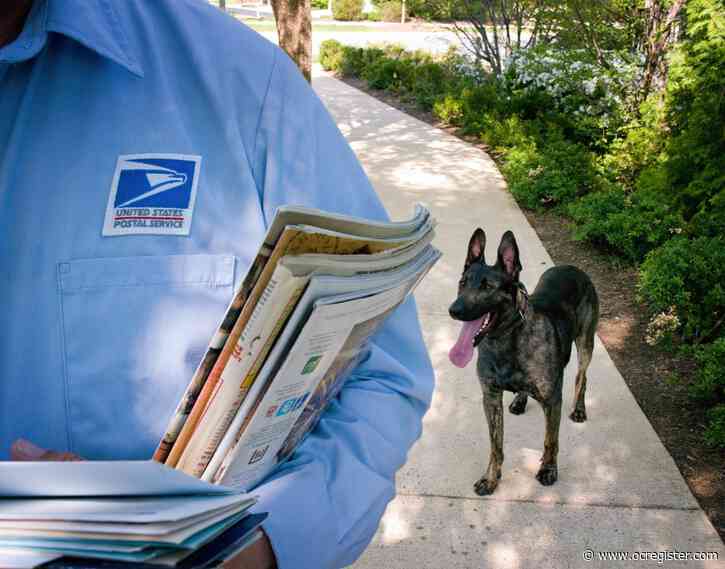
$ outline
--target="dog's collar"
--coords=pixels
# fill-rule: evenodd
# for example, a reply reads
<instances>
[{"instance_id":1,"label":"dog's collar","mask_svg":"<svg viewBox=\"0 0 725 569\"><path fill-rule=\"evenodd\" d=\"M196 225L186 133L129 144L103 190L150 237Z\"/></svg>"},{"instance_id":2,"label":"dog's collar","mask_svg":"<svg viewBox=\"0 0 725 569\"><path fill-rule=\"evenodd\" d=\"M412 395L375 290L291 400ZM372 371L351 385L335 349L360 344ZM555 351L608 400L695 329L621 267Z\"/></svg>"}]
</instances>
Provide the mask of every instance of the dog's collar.
<instances>
[{"instance_id":1,"label":"dog's collar","mask_svg":"<svg viewBox=\"0 0 725 569\"><path fill-rule=\"evenodd\" d=\"M526 313L528 308L529 300L529 295L527 290L524 284L519 281L516 285L514 296L514 300L517 311L520 317L522 322L526 322Z\"/></svg>"},{"instance_id":2,"label":"dog's collar","mask_svg":"<svg viewBox=\"0 0 725 569\"><path fill-rule=\"evenodd\" d=\"M527 314L529 302L529 295L525 286L522 283L518 282L513 284L514 288L512 294L514 306L514 310L507 319L502 322L488 335L493 338L502 338L512 333L517 330L527 322Z\"/></svg>"}]
</instances>

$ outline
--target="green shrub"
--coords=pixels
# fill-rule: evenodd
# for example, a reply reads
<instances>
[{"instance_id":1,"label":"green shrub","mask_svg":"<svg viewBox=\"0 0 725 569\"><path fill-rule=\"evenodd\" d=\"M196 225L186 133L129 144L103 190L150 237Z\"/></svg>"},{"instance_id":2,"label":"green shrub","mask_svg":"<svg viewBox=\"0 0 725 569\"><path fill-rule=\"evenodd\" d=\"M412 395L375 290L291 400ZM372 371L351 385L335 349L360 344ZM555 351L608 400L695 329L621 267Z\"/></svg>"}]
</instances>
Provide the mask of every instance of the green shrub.
<instances>
[{"instance_id":1,"label":"green shrub","mask_svg":"<svg viewBox=\"0 0 725 569\"><path fill-rule=\"evenodd\" d=\"M674 194L686 220L691 222L690 233L714 236L725 231L725 115L725 6L721 0L692 0L687 3L687 37L672 56L666 97L667 107L666 121L670 131L666 146L667 158L664 165L668 176L667 191Z\"/></svg>"},{"instance_id":2,"label":"green shrub","mask_svg":"<svg viewBox=\"0 0 725 569\"><path fill-rule=\"evenodd\" d=\"M721 337L711 344L698 346L695 352L695 358L698 364L698 369L694 381L689 388L690 395L696 399L711 402L725 402L725 337Z\"/></svg>"},{"instance_id":3,"label":"green shrub","mask_svg":"<svg viewBox=\"0 0 725 569\"><path fill-rule=\"evenodd\" d=\"M412 64L403 60L389 59L383 57L365 67L362 73L362 77L367 81L369 87L382 90L385 89L395 92L400 92L408 74L414 71Z\"/></svg>"},{"instance_id":4,"label":"green shrub","mask_svg":"<svg viewBox=\"0 0 725 569\"><path fill-rule=\"evenodd\" d=\"M458 0L439 0L432 2L429 0L408 0L407 3L408 14L412 17L420 18L429 21L450 21L456 19L459 14L461 6Z\"/></svg>"},{"instance_id":5,"label":"green shrub","mask_svg":"<svg viewBox=\"0 0 725 569\"><path fill-rule=\"evenodd\" d=\"M406 3L407 16L424 19L430 21L448 21L454 19L458 11L458 7L457 0L441 0L434 2L427 0L407 0ZM373 5L379 9L388 4L390 0L372 0ZM400 21L401 11L398 10L396 19L390 21Z\"/></svg>"},{"instance_id":6,"label":"green shrub","mask_svg":"<svg viewBox=\"0 0 725 569\"><path fill-rule=\"evenodd\" d=\"M329 71L338 72L342 72L343 56L343 47L341 43L332 39L324 40L320 45L319 58L320 63L325 70Z\"/></svg>"},{"instance_id":7,"label":"green shrub","mask_svg":"<svg viewBox=\"0 0 725 569\"><path fill-rule=\"evenodd\" d=\"M507 179L510 190L519 203L530 209L540 209L569 203L576 197L589 191L595 183L594 171L592 166L590 153L582 146L559 138L555 138L540 145L531 144L512 147L506 154L502 171Z\"/></svg>"},{"instance_id":8,"label":"green shrub","mask_svg":"<svg viewBox=\"0 0 725 569\"><path fill-rule=\"evenodd\" d=\"M328 7L328 1L326 0L311 0L311 8L316 9L327 9Z\"/></svg>"},{"instance_id":9,"label":"green shrub","mask_svg":"<svg viewBox=\"0 0 725 569\"><path fill-rule=\"evenodd\" d=\"M433 107L433 114L442 121L454 126L460 126L464 115L462 99L458 96L447 93L442 97L435 101Z\"/></svg>"},{"instance_id":10,"label":"green shrub","mask_svg":"<svg viewBox=\"0 0 725 569\"><path fill-rule=\"evenodd\" d=\"M401 20L402 8L402 2L399 0L390 0L385 2L379 6L379 11L382 21L389 22L398 22Z\"/></svg>"},{"instance_id":11,"label":"green shrub","mask_svg":"<svg viewBox=\"0 0 725 569\"><path fill-rule=\"evenodd\" d=\"M382 49L386 57L398 59L404 58L405 57L410 58L417 52L412 52L406 51L405 46L399 43L389 43L387 42L381 45L373 46L373 48Z\"/></svg>"},{"instance_id":12,"label":"green shrub","mask_svg":"<svg viewBox=\"0 0 725 569\"><path fill-rule=\"evenodd\" d=\"M690 239L680 235L673 238L660 247L648 254L640 269L639 290L642 297L649 305L655 314L668 312L672 307L680 321L682 338L687 342L709 338L722 323L722 319L725 312L725 236Z\"/></svg>"},{"instance_id":13,"label":"green shrub","mask_svg":"<svg viewBox=\"0 0 725 569\"><path fill-rule=\"evenodd\" d=\"M423 109L427 111L432 110L434 103L445 94L447 85L447 78L444 69L439 63L429 62L425 62L417 65L411 74L411 80L409 88L417 104Z\"/></svg>"},{"instance_id":14,"label":"green shrub","mask_svg":"<svg viewBox=\"0 0 725 569\"><path fill-rule=\"evenodd\" d=\"M425 105L432 104L433 112L438 118L455 126L460 126L464 134L471 134L482 137L488 143L483 133L487 125L497 116L501 101L494 81L487 81L477 85L468 84L464 81L457 80L448 66L439 63L442 75L447 83L438 88L440 92L433 96L434 86L427 95L427 99L420 101Z\"/></svg>"},{"instance_id":15,"label":"green shrub","mask_svg":"<svg viewBox=\"0 0 725 569\"><path fill-rule=\"evenodd\" d=\"M661 199L658 193L642 190L629 194L621 186L615 185L602 191L594 192L582 197L568 206L567 212L577 224L574 233L574 239L588 241L594 245L625 258L631 262L641 262L649 252L663 244L682 228L682 221L673 211L667 202Z\"/></svg>"},{"instance_id":16,"label":"green shrub","mask_svg":"<svg viewBox=\"0 0 725 569\"><path fill-rule=\"evenodd\" d=\"M725 448L725 404L721 404L716 406L708 412L708 424L704 436L705 441L711 446Z\"/></svg>"},{"instance_id":17,"label":"green shrub","mask_svg":"<svg viewBox=\"0 0 725 569\"><path fill-rule=\"evenodd\" d=\"M334 19L342 21L358 21L364 19L363 10L363 0L333 0L332 9Z\"/></svg>"},{"instance_id":18,"label":"green shrub","mask_svg":"<svg viewBox=\"0 0 725 569\"><path fill-rule=\"evenodd\" d=\"M664 159L663 151L666 138L663 122L663 108L659 97L653 96L640 106L639 115L626 126L612 142L600 160L600 170L603 175L616 182L622 184L628 189L633 189L637 184L638 178L646 170L645 176L651 179L654 172L660 180L658 189L662 190L666 188L666 182L663 177L662 163Z\"/></svg>"},{"instance_id":19,"label":"green shrub","mask_svg":"<svg viewBox=\"0 0 725 569\"><path fill-rule=\"evenodd\" d=\"M367 67L373 64L379 60L385 57L385 52L379 48L360 48L344 46L342 60L341 73L347 76L362 77Z\"/></svg>"},{"instance_id":20,"label":"green shrub","mask_svg":"<svg viewBox=\"0 0 725 569\"><path fill-rule=\"evenodd\" d=\"M501 95L498 82L491 80L477 85L464 88L462 92L462 97L464 104L464 111L467 116L474 117L484 112L497 112L502 104L501 99Z\"/></svg>"},{"instance_id":21,"label":"green shrub","mask_svg":"<svg viewBox=\"0 0 725 569\"><path fill-rule=\"evenodd\" d=\"M498 154L505 155L509 149L517 147L524 147L532 145L536 143L537 136L533 134L530 126L517 115L514 115L501 119L493 112L483 113L480 121L481 129L481 139Z\"/></svg>"}]
</instances>

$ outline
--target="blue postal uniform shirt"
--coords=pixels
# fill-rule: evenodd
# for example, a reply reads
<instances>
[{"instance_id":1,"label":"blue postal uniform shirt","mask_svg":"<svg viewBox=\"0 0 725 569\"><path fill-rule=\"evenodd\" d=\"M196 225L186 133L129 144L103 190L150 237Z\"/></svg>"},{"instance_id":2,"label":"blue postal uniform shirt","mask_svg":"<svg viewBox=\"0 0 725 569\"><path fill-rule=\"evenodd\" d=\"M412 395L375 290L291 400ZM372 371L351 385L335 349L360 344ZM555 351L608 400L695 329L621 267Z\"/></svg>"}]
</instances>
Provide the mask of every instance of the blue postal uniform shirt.
<instances>
[{"instance_id":1,"label":"blue postal uniform shirt","mask_svg":"<svg viewBox=\"0 0 725 569\"><path fill-rule=\"evenodd\" d=\"M10 443L22 436L50 449L75 452L89 459L149 459L175 406L279 205L298 204L379 219L387 216L350 149L323 106L287 57L257 34L203 2L183 0L36 0L20 36L0 51L0 459L7 459ZM258 487L259 507L271 513L266 527L281 569L339 567L353 562L368 543L394 490L394 476L420 432L422 417L429 403L434 380L412 301L401 307L376 337L370 353L294 457Z\"/></svg>"}]
</instances>

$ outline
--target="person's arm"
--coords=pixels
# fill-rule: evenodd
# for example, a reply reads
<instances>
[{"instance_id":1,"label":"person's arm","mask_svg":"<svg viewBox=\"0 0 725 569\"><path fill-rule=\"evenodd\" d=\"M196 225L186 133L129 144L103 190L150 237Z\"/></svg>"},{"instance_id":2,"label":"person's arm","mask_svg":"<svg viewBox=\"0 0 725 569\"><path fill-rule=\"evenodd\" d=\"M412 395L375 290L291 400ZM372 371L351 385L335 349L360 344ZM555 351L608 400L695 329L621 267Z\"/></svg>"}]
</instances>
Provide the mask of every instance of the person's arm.
<instances>
[{"instance_id":1,"label":"person's arm","mask_svg":"<svg viewBox=\"0 0 725 569\"><path fill-rule=\"evenodd\" d=\"M261 497L256 509L271 512L264 526L281 569L330 568L350 564L360 555L373 536L386 505L395 494L395 472L404 464L409 447L421 434L421 419L429 406L434 382L432 369L422 338L413 300L408 300L398 309L373 339L369 357L356 369L337 398L333 400L318 425L291 458L253 492ZM278 53L267 93L252 154L255 179L266 221L271 220L277 207L284 204L302 205L376 219L387 219L387 215L348 144L315 94L286 56Z\"/></svg>"}]
</instances>

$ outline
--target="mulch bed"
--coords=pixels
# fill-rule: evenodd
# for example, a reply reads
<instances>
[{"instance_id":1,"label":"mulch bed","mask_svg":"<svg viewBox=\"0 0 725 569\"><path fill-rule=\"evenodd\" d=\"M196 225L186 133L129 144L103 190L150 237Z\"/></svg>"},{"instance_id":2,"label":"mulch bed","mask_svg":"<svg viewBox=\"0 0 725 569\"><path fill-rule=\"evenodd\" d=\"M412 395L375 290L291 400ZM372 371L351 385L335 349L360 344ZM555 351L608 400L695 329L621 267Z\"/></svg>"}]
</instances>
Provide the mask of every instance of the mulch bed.
<instances>
[{"instance_id":1,"label":"mulch bed","mask_svg":"<svg viewBox=\"0 0 725 569\"><path fill-rule=\"evenodd\" d=\"M692 361L649 346L644 340L648 314L636 298L637 269L600 252L585 243L573 241L571 221L553 212L535 212L524 210L525 214L556 264L575 264L591 276L600 297L601 311L598 334L634 396L661 440L670 453L690 488L721 537L725 542L725 453L704 444L703 439L705 408L691 400L687 394L687 383L695 368ZM346 83L427 123L442 129L486 151L487 147L476 137L461 135L456 128L443 124L433 115L391 93L370 89L364 81L351 78L340 78Z\"/></svg>"}]
</instances>

